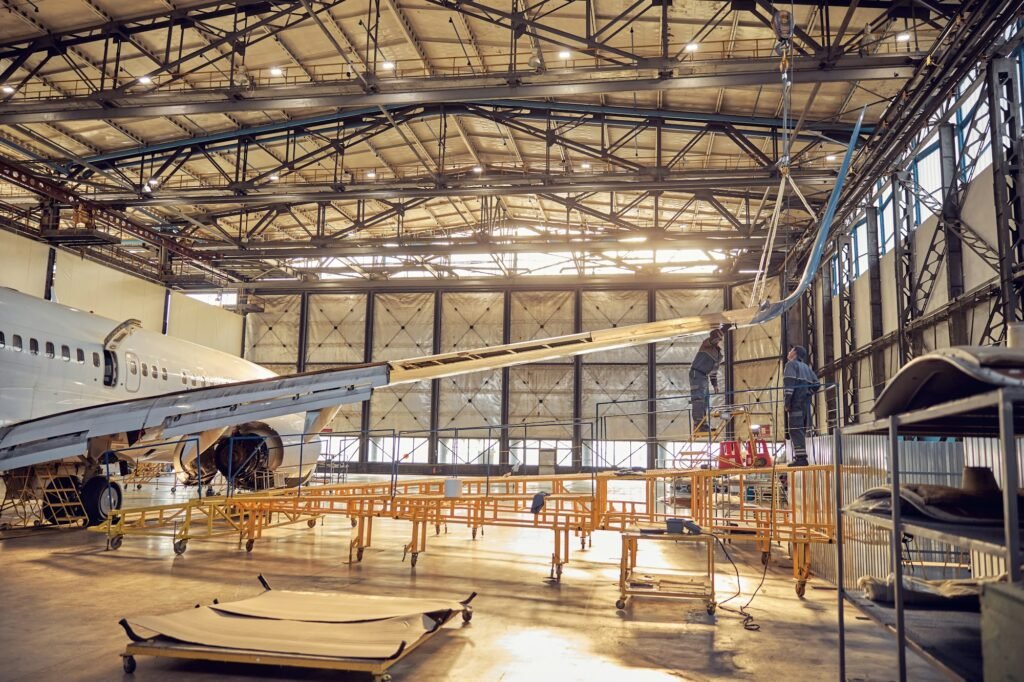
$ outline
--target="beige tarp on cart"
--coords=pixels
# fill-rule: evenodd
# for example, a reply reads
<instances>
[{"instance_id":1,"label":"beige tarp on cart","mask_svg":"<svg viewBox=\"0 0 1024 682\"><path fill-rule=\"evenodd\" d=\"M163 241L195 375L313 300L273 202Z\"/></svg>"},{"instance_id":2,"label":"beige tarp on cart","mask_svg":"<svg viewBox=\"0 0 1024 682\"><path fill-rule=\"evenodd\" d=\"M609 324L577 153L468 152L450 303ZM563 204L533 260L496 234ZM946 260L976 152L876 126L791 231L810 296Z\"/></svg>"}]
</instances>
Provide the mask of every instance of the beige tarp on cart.
<instances>
[{"instance_id":1,"label":"beige tarp on cart","mask_svg":"<svg viewBox=\"0 0 1024 682\"><path fill-rule=\"evenodd\" d=\"M212 609L223 613L256 618L325 623L353 623L410 617L428 613L448 612L462 612L465 607L457 601L422 599L380 596L370 596L272 590L252 598L228 603L211 605Z\"/></svg>"}]
</instances>

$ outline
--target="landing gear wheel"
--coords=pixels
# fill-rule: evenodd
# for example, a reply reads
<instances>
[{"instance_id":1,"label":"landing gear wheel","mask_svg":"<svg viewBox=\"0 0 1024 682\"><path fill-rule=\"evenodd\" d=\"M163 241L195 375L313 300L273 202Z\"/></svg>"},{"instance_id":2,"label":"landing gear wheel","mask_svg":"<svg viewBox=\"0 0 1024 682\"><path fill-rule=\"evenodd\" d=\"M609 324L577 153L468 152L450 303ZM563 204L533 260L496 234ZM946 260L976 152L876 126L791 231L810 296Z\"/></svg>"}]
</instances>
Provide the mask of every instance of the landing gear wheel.
<instances>
[{"instance_id":1,"label":"landing gear wheel","mask_svg":"<svg viewBox=\"0 0 1024 682\"><path fill-rule=\"evenodd\" d=\"M245 549L247 553L251 553L254 547L254 539L248 539L245 544Z\"/></svg>"},{"instance_id":2,"label":"landing gear wheel","mask_svg":"<svg viewBox=\"0 0 1024 682\"><path fill-rule=\"evenodd\" d=\"M764 550L761 554L761 561L762 565L766 565L769 563L770 557L770 552Z\"/></svg>"},{"instance_id":3,"label":"landing gear wheel","mask_svg":"<svg viewBox=\"0 0 1024 682\"><path fill-rule=\"evenodd\" d=\"M797 596L801 598L804 597L806 589L806 581L802 580L796 582L795 588L795 592Z\"/></svg>"},{"instance_id":4,"label":"landing gear wheel","mask_svg":"<svg viewBox=\"0 0 1024 682\"><path fill-rule=\"evenodd\" d=\"M172 487L170 490L171 494L175 494L176 492L176 487L172 486Z\"/></svg>"},{"instance_id":5,"label":"landing gear wheel","mask_svg":"<svg viewBox=\"0 0 1024 682\"><path fill-rule=\"evenodd\" d=\"M620 598L615 602L615 606L617 610L624 610L626 606L626 602L625 600Z\"/></svg>"},{"instance_id":6,"label":"landing gear wheel","mask_svg":"<svg viewBox=\"0 0 1024 682\"><path fill-rule=\"evenodd\" d=\"M180 555L184 554L187 549L187 540L181 539L183 540L178 540L173 543L173 550L176 555Z\"/></svg>"},{"instance_id":7,"label":"landing gear wheel","mask_svg":"<svg viewBox=\"0 0 1024 682\"><path fill-rule=\"evenodd\" d=\"M307 525L309 528L313 528L316 526L317 520L318 519L311 519L307 520Z\"/></svg>"},{"instance_id":8,"label":"landing gear wheel","mask_svg":"<svg viewBox=\"0 0 1024 682\"><path fill-rule=\"evenodd\" d=\"M113 550L117 550L122 546L123 542L123 535L115 535L109 538L108 545L109 549Z\"/></svg>"},{"instance_id":9,"label":"landing gear wheel","mask_svg":"<svg viewBox=\"0 0 1024 682\"><path fill-rule=\"evenodd\" d=\"M411 566L414 567L416 566L419 552L413 552L411 555L410 560Z\"/></svg>"},{"instance_id":10,"label":"landing gear wheel","mask_svg":"<svg viewBox=\"0 0 1024 682\"><path fill-rule=\"evenodd\" d=\"M473 616L473 609L467 605L462 613L462 618L464 623L467 623L471 621Z\"/></svg>"},{"instance_id":11,"label":"landing gear wheel","mask_svg":"<svg viewBox=\"0 0 1024 682\"><path fill-rule=\"evenodd\" d=\"M123 669L126 674L133 674L136 669L137 665L135 658L132 656L123 656L122 661L123 665Z\"/></svg>"},{"instance_id":12,"label":"landing gear wheel","mask_svg":"<svg viewBox=\"0 0 1024 682\"><path fill-rule=\"evenodd\" d=\"M81 498L90 526L99 524L107 520L114 510L120 509L122 501L122 491L119 485L104 476L96 476L86 481L81 490Z\"/></svg>"},{"instance_id":13,"label":"landing gear wheel","mask_svg":"<svg viewBox=\"0 0 1024 682\"><path fill-rule=\"evenodd\" d=\"M717 608L717 604L711 600L706 606L706 610L709 615L714 615Z\"/></svg>"}]
</instances>

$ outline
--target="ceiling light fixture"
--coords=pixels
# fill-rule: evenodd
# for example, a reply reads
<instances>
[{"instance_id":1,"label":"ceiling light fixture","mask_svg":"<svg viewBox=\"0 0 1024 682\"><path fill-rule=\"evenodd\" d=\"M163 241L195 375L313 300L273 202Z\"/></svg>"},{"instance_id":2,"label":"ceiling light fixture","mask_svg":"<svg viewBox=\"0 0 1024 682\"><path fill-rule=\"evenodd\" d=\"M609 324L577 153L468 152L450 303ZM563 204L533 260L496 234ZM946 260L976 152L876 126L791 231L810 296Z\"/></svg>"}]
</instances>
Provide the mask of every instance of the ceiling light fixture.
<instances>
[{"instance_id":1,"label":"ceiling light fixture","mask_svg":"<svg viewBox=\"0 0 1024 682\"><path fill-rule=\"evenodd\" d=\"M572 56L571 52L567 51L568 50L564 50L559 52L559 59L564 60L569 60Z\"/></svg>"},{"instance_id":2,"label":"ceiling light fixture","mask_svg":"<svg viewBox=\"0 0 1024 682\"><path fill-rule=\"evenodd\" d=\"M271 76L276 77L280 77L284 75L284 70L280 67L270 67L270 72Z\"/></svg>"},{"instance_id":3,"label":"ceiling light fixture","mask_svg":"<svg viewBox=\"0 0 1024 682\"><path fill-rule=\"evenodd\" d=\"M12 94L15 92L15 88L9 85L3 85L1 89L2 89L3 93L8 94Z\"/></svg>"},{"instance_id":4,"label":"ceiling light fixture","mask_svg":"<svg viewBox=\"0 0 1024 682\"><path fill-rule=\"evenodd\" d=\"M273 182L279 181L280 177L278 174L273 174L269 176L269 180Z\"/></svg>"},{"instance_id":5,"label":"ceiling light fixture","mask_svg":"<svg viewBox=\"0 0 1024 682\"><path fill-rule=\"evenodd\" d=\"M695 42L691 42L685 45L685 51L691 53L698 51L699 47L699 44Z\"/></svg>"},{"instance_id":6,"label":"ceiling light fixture","mask_svg":"<svg viewBox=\"0 0 1024 682\"><path fill-rule=\"evenodd\" d=\"M472 170L473 170L473 172L478 174L483 172L483 168L480 166L474 166Z\"/></svg>"},{"instance_id":7,"label":"ceiling light fixture","mask_svg":"<svg viewBox=\"0 0 1024 682\"><path fill-rule=\"evenodd\" d=\"M142 191L147 193L152 191L152 188L147 184L142 186Z\"/></svg>"},{"instance_id":8,"label":"ceiling light fixture","mask_svg":"<svg viewBox=\"0 0 1024 682\"><path fill-rule=\"evenodd\" d=\"M366 177L370 179L375 179L377 176L376 172L371 170L367 172Z\"/></svg>"},{"instance_id":9,"label":"ceiling light fixture","mask_svg":"<svg viewBox=\"0 0 1024 682\"><path fill-rule=\"evenodd\" d=\"M142 84L147 85L152 83L152 78L149 76L145 75L143 76L142 76L137 79L140 84Z\"/></svg>"},{"instance_id":10,"label":"ceiling light fixture","mask_svg":"<svg viewBox=\"0 0 1024 682\"><path fill-rule=\"evenodd\" d=\"M628 237L620 238L618 241L622 243L642 243L647 241L647 236L632 236Z\"/></svg>"},{"instance_id":11,"label":"ceiling light fixture","mask_svg":"<svg viewBox=\"0 0 1024 682\"><path fill-rule=\"evenodd\" d=\"M584 170L589 170L591 169L591 165L589 162L585 161L581 163L581 169Z\"/></svg>"},{"instance_id":12,"label":"ceiling light fixture","mask_svg":"<svg viewBox=\"0 0 1024 682\"><path fill-rule=\"evenodd\" d=\"M897 42L909 42L911 39L911 34L908 32L902 32L897 34L895 38Z\"/></svg>"},{"instance_id":13,"label":"ceiling light fixture","mask_svg":"<svg viewBox=\"0 0 1024 682\"><path fill-rule=\"evenodd\" d=\"M381 65L382 70L390 71L395 69L395 63L391 61L384 61Z\"/></svg>"},{"instance_id":14,"label":"ceiling light fixture","mask_svg":"<svg viewBox=\"0 0 1024 682\"><path fill-rule=\"evenodd\" d=\"M836 161L837 158L835 154L827 154L825 158L827 162L832 162Z\"/></svg>"},{"instance_id":15,"label":"ceiling light fixture","mask_svg":"<svg viewBox=\"0 0 1024 682\"><path fill-rule=\"evenodd\" d=\"M155 178L151 178L147 181L147 185L154 187L158 185L159 184L159 180L158 179L154 177Z\"/></svg>"}]
</instances>

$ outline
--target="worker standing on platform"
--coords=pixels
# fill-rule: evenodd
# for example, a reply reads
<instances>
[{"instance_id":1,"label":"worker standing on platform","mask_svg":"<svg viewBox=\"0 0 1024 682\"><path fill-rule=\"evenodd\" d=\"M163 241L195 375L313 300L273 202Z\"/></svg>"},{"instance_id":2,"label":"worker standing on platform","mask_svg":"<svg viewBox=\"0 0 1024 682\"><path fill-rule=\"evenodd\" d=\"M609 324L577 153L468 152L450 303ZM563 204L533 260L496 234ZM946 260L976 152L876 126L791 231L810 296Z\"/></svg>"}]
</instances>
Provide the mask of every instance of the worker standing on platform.
<instances>
[{"instance_id":1,"label":"worker standing on platform","mask_svg":"<svg viewBox=\"0 0 1024 682\"><path fill-rule=\"evenodd\" d=\"M818 377L807 363L807 350L802 346L797 345L792 347L787 356L787 362L784 368L784 400L790 439L793 445L794 458L789 466L805 466L809 465L806 447L806 435L810 425L812 399L819 386Z\"/></svg>"},{"instance_id":2,"label":"worker standing on platform","mask_svg":"<svg viewBox=\"0 0 1024 682\"><path fill-rule=\"evenodd\" d=\"M694 435L710 431L707 421L707 408L709 397L709 383L716 394L719 390L718 375L718 369L722 359L721 341L723 337L722 329L712 329L709 337L702 342L689 370L691 408L693 431Z\"/></svg>"}]
</instances>

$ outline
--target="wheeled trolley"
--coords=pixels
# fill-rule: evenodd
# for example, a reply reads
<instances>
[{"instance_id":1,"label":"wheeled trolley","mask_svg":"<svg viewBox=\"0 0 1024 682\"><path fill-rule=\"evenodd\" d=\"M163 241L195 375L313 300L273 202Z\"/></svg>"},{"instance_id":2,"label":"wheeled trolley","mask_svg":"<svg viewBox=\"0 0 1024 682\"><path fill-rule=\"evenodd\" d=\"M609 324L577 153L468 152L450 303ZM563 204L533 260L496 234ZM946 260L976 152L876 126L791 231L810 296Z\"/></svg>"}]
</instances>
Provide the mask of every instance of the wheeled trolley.
<instances>
[{"instance_id":1,"label":"wheeled trolley","mask_svg":"<svg viewBox=\"0 0 1024 682\"><path fill-rule=\"evenodd\" d=\"M622 551L620 563L619 598L616 603L616 609L624 609L629 598L634 596L703 601L709 615L714 613L717 607L714 585L715 566L714 537L705 533L699 534L656 532L648 532L637 530L625 530L621 533ZM682 575L655 574L637 570L637 555L640 541L678 542L689 542L704 543L706 551L706 565L704 574Z\"/></svg>"}]
</instances>

